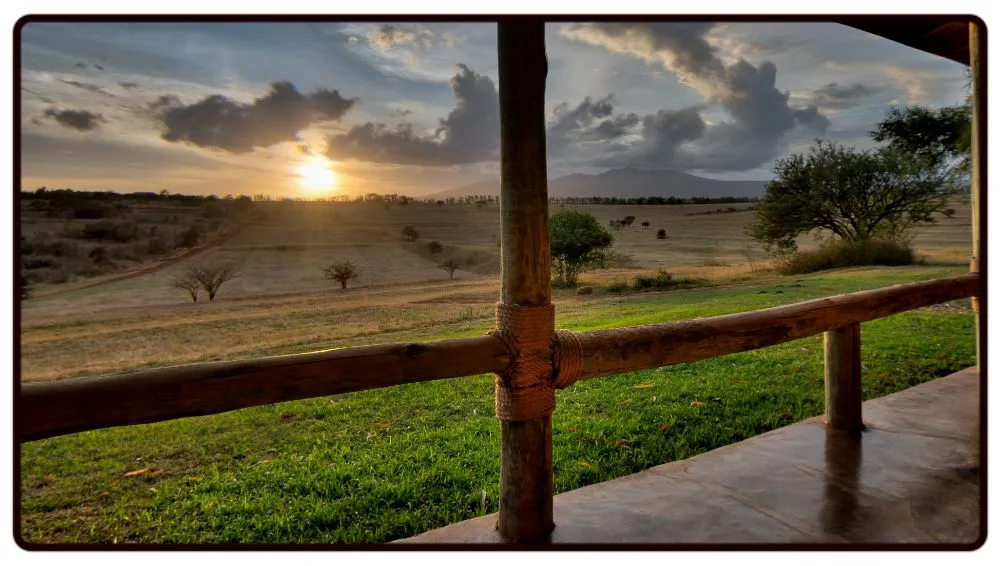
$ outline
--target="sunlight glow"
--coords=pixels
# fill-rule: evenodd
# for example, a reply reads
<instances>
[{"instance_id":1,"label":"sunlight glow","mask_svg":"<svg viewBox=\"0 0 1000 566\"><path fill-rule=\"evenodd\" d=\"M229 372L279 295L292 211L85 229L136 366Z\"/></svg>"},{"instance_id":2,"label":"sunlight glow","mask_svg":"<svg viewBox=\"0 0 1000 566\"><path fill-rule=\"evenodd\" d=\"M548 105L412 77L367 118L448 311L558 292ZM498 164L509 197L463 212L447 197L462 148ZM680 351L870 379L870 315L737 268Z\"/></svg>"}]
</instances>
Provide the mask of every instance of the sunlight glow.
<instances>
[{"instance_id":1,"label":"sunlight glow","mask_svg":"<svg viewBox=\"0 0 1000 566\"><path fill-rule=\"evenodd\" d=\"M319 191L331 189L336 185L338 181L336 173L330 167L331 163L326 158L315 156L310 156L298 169L299 183L301 187L313 191Z\"/></svg>"}]
</instances>

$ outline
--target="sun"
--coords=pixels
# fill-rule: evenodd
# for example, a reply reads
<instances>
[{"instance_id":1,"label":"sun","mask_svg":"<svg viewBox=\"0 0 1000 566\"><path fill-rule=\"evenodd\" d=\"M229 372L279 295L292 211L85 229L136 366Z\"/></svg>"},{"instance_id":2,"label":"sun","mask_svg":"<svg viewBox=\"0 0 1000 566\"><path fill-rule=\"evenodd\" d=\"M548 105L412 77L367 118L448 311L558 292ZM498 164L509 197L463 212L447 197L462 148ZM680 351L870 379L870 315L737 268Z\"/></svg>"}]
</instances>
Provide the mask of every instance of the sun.
<instances>
[{"instance_id":1,"label":"sun","mask_svg":"<svg viewBox=\"0 0 1000 566\"><path fill-rule=\"evenodd\" d=\"M301 187L312 191L319 191L331 189L337 184L337 175L330 167L330 163L326 158L315 156L310 157L298 167L298 179Z\"/></svg>"}]
</instances>

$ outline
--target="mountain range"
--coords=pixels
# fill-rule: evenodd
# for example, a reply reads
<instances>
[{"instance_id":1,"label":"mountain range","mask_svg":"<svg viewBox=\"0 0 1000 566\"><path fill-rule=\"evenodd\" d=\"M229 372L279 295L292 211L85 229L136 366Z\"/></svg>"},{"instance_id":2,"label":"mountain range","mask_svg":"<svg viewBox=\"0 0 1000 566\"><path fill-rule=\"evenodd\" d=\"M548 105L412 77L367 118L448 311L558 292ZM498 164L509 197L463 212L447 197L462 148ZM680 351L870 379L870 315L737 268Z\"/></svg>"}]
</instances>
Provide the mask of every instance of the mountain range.
<instances>
[{"instance_id":1,"label":"mountain range","mask_svg":"<svg viewBox=\"0 0 1000 566\"><path fill-rule=\"evenodd\" d=\"M593 196L631 198L656 196L684 198L697 197L762 197L767 181L731 181L710 179L674 170L652 170L629 168L609 170L599 174L572 174L551 179L548 183L548 193L550 197L589 197ZM495 178L436 193L426 195L426 198L442 199L470 195L484 195L500 196L500 178Z\"/></svg>"}]
</instances>

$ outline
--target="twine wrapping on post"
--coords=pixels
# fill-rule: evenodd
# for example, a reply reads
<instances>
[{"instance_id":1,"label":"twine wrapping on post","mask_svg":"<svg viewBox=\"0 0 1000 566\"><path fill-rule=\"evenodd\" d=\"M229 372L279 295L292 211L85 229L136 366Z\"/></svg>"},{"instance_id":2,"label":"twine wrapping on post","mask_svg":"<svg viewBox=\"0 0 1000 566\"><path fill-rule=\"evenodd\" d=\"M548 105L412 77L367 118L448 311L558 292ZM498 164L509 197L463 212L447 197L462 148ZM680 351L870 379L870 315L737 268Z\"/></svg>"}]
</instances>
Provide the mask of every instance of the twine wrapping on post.
<instances>
[{"instance_id":1,"label":"twine wrapping on post","mask_svg":"<svg viewBox=\"0 0 1000 566\"><path fill-rule=\"evenodd\" d=\"M553 384L556 389L563 389L574 383L583 374L583 348L579 337L576 333L566 330L556 330L556 339L554 351Z\"/></svg>"},{"instance_id":2,"label":"twine wrapping on post","mask_svg":"<svg viewBox=\"0 0 1000 566\"><path fill-rule=\"evenodd\" d=\"M554 330L555 305L533 306L509 305L498 303L496 311L496 329L488 333L502 339L510 351L510 362L503 374L497 374L496 387L496 413L498 419L508 421L521 421L532 420L552 414L556 405L551 376L553 367L552 349Z\"/></svg>"}]
</instances>

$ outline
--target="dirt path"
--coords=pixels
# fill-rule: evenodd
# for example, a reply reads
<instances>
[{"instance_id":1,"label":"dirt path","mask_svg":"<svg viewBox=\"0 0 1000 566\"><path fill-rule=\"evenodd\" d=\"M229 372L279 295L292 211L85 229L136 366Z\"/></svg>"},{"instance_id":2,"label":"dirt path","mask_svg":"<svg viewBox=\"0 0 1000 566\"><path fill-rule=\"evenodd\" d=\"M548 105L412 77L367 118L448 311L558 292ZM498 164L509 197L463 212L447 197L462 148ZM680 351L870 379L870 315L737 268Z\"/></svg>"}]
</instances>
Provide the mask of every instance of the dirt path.
<instances>
[{"instance_id":1,"label":"dirt path","mask_svg":"<svg viewBox=\"0 0 1000 566\"><path fill-rule=\"evenodd\" d=\"M244 231L248 226L244 224L238 226L229 233L200 247L194 248L180 255L142 269L95 282L69 288L56 290L42 294L37 294L32 298L45 298L97 287L155 273L211 249L218 247Z\"/></svg>"}]
</instances>

